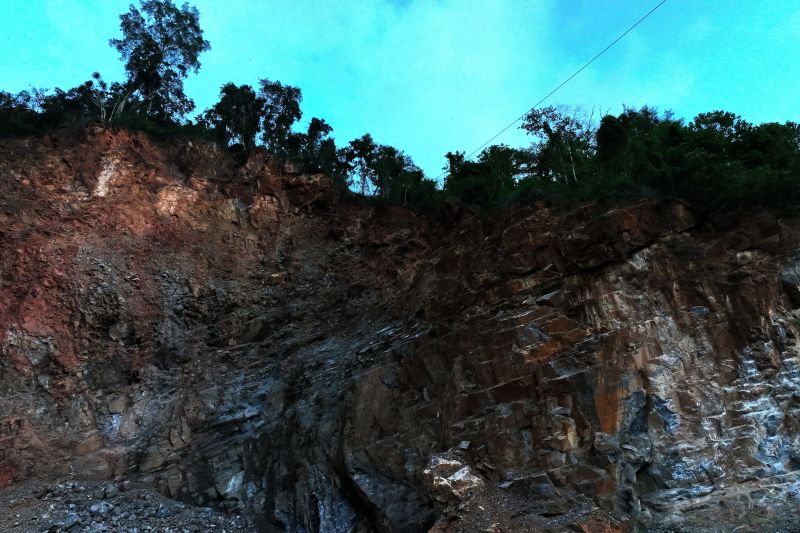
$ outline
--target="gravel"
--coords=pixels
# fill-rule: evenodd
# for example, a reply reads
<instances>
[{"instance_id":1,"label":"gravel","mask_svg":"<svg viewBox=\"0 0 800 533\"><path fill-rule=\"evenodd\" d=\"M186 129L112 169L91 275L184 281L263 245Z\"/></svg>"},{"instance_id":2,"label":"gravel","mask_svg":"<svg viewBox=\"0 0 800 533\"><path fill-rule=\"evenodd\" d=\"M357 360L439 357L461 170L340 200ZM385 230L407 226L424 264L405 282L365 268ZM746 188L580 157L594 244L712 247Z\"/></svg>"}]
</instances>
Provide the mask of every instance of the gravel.
<instances>
[{"instance_id":1,"label":"gravel","mask_svg":"<svg viewBox=\"0 0 800 533\"><path fill-rule=\"evenodd\" d=\"M147 486L133 484L129 481L110 482L76 481L45 482L31 480L0 490L0 531L11 533L101 533L140 533L153 532L164 533L227 532L252 532L256 531L248 518L238 514L224 514L208 507L197 507L166 498Z\"/></svg>"}]
</instances>

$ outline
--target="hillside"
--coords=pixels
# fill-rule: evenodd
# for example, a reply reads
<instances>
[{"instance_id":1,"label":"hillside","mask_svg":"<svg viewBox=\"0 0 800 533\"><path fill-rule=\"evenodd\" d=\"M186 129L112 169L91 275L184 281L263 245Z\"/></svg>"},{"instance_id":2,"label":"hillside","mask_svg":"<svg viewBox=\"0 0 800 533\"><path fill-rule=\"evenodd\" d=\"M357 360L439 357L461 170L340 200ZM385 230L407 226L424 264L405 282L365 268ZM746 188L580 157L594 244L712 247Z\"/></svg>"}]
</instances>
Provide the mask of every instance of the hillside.
<instances>
[{"instance_id":1,"label":"hillside","mask_svg":"<svg viewBox=\"0 0 800 533\"><path fill-rule=\"evenodd\" d=\"M45 520L37 510L50 504L39 484L67 480L124 483L199 507L212 507L220 520L250 520L259 531L495 531L635 531L638 526L705 531L747 525L754 531L788 531L799 519L800 407L797 336L800 328L800 267L796 254L800 225L762 212L720 210L704 216L701 224L685 204L647 199L612 209L589 203L568 209L541 203L481 217L450 202L425 215L343 194L326 176L291 174L260 152L240 167L224 149L198 141L155 142L145 135L97 127L0 142L0 483L0 509L29 505L33 522L0 516L3 531L46 531L70 512L66 498ZM71 531L91 531L92 513L109 529L122 523L88 510ZM144 512L138 526L165 527ZM112 497L89 490L93 504Z\"/></svg>"}]
</instances>

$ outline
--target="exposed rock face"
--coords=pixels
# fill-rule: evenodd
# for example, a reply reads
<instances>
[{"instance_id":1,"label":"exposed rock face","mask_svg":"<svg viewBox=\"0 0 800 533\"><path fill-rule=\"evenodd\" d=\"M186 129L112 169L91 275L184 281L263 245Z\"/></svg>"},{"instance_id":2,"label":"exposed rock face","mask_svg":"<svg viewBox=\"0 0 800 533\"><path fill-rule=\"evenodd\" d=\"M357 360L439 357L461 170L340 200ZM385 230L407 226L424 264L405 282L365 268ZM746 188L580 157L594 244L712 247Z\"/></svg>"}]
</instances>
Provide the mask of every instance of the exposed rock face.
<instances>
[{"instance_id":1,"label":"exposed rock face","mask_svg":"<svg viewBox=\"0 0 800 533\"><path fill-rule=\"evenodd\" d=\"M561 213L542 205L484 221L453 207L426 219L401 208L377 208L340 198L326 177L285 176L258 156L242 169L208 146L156 145L139 135L99 130L81 137L5 142L0 146L0 486L58 475L152 483L164 494L189 503L248 513L263 531L593 531L630 531L638 521L656 527L780 529L798 521L800 402L797 336L800 325L800 259L795 254L798 226L763 215L730 214L699 224L682 204L641 203L612 211L592 205Z\"/></svg>"}]
</instances>

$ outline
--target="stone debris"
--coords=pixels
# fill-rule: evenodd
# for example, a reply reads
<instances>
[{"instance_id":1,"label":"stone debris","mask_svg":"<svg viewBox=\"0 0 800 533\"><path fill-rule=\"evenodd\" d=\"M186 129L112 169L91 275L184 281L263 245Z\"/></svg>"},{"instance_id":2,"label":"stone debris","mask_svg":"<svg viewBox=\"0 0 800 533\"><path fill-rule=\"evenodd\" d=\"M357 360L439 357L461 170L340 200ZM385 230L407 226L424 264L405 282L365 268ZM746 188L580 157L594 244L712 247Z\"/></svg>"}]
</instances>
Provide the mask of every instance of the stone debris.
<instances>
[{"instance_id":1,"label":"stone debris","mask_svg":"<svg viewBox=\"0 0 800 533\"><path fill-rule=\"evenodd\" d=\"M471 468L457 461L445 459L441 457L434 457L423 472L427 479L433 497L442 504L452 501L461 501L468 497L469 494L485 484L481 478L473 474Z\"/></svg>"},{"instance_id":2,"label":"stone debris","mask_svg":"<svg viewBox=\"0 0 800 533\"><path fill-rule=\"evenodd\" d=\"M101 532L136 533L152 532L167 533L189 533L213 531L242 532L256 532L248 518L235 514L227 516L208 508L195 507L165 498L153 490L143 486L125 486L124 482L114 483L64 481L55 483L28 482L0 490L0 502L8 502L8 512L0 513L0 531L11 533L97 533Z\"/></svg>"}]
</instances>

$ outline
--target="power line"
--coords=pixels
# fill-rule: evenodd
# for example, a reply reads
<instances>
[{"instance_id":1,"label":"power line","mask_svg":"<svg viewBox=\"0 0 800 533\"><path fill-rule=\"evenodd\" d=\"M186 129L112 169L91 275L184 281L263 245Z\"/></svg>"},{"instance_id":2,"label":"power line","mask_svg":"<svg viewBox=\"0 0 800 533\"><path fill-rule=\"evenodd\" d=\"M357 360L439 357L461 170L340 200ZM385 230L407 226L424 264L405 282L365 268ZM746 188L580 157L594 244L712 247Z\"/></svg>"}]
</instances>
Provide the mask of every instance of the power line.
<instances>
[{"instance_id":1,"label":"power line","mask_svg":"<svg viewBox=\"0 0 800 533\"><path fill-rule=\"evenodd\" d=\"M468 159L478 152L513 126L520 121L532 110L539 106L584 70L622 39L664 4L668 0L662 0L621 34L603 49L594 56L565 80L530 107L521 115L473 151L466 155L465 159ZM446 171L436 177L437 180L448 172Z\"/></svg>"}]
</instances>

